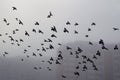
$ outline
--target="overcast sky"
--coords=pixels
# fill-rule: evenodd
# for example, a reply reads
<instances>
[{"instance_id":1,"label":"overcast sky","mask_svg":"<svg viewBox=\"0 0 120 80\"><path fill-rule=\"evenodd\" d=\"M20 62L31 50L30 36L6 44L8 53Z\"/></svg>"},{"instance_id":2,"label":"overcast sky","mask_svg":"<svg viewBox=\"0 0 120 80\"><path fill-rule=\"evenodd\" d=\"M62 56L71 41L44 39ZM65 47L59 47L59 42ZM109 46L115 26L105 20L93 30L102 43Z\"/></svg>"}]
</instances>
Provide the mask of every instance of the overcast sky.
<instances>
[{"instance_id":1,"label":"overcast sky","mask_svg":"<svg viewBox=\"0 0 120 80\"><path fill-rule=\"evenodd\" d=\"M78 41L91 41L98 42L101 38L102 40L103 38L106 43L115 44L120 43L120 30L119 31L115 31L114 32L113 27L119 28L120 29L120 0L0 0L0 34L4 34L7 32L11 34L10 32L14 29L18 28L22 30L21 31L17 36L13 36L17 39L21 36L25 41L21 48L13 47L12 48L10 44L4 45L1 40L5 40L9 42L8 38L4 36L3 35L0 39L1 42L0 51L3 52L7 49L11 54L9 56L11 60L11 64L16 65L14 64L18 62L16 60L15 62L17 56L19 57L23 56L20 51L21 51L27 46L24 46L30 44L35 48L39 47L39 42L46 38L50 37L51 32L49 27L56 26L58 32L56 35L59 37L53 42L55 43L60 42L66 45L66 43L72 43ZM29 76L33 74L39 74L39 72L37 73L32 71L31 68L26 68L29 66L23 63L22 68L24 65L27 72L28 70L28 73L33 72L32 74L27 74L23 72L22 71L24 71L24 69L20 68L21 67L14 69L19 69L18 71L21 70L21 73L17 73L17 75L21 75L23 73L25 75ZM50 77L51 79L55 80L56 78L56 73L54 72L50 75L45 71L42 72L45 73L41 74L44 80L49 80ZM40 35L42 36L32 34L31 29L34 28L39 29L39 28L45 32L45 35ZM7 61L6 59L5 62L0 62L2 65L2 69L0 66L0 70L8 68L7 66L11 65ZM16 21L15 22L15 18L18 18L22 20L24 24L23 26L18 25ZM30 39L22 35L24 34L23 30L27 30L31 35ZM51 55L55 57L57 53L56 54L57 50L58 47L54 44L57 47L56 50L45 56L45 59L49 56ZM70 33L65 35L62 31L65 26L69 29ZM6 26L3 21L3 18L6 18L10 24L10 26ZM34 60L34 61L27 61L30 66L34 64L35 66L35 63L33 62L37 62L38 65L38 61ZM47 16L51 10L53 16L49 19L48 20ZM79 35L74 35L72 31L76 29L79 33ZM39 75L35 75L31 80L36 79L40 80ZM0 72L0 78L4 75L4 76L8 75L4 71L2 72L6 74L5 75ZM40 25L36 27L34 24L37 20L38 21ZM68 20L71 24L72 25L68 26L65 25ZM17 11L13 11L12 8L14 5L17 9ZM5 77L1 80L5 80L14 75L10 74L12 75L5 78ZM29 79L28 77L24 77L23 80L30 80L31 76ZM80 24L76 28L74 25L76 22ZM87 31L88 27L92 29L91 33ZM95 26L91 26L92 21L93 22L97 24ZM50 76L47 78L43 76L45 74ZM84 37L88 33L89 37L89 38ZM13 70L12 67L10 71L9 68L7 72L11 72L11 70ZM19 62L16 67L20 66ZM13 78L16 80L14 77L9 80L13 80Z\"/></svg>"}]
</instances>

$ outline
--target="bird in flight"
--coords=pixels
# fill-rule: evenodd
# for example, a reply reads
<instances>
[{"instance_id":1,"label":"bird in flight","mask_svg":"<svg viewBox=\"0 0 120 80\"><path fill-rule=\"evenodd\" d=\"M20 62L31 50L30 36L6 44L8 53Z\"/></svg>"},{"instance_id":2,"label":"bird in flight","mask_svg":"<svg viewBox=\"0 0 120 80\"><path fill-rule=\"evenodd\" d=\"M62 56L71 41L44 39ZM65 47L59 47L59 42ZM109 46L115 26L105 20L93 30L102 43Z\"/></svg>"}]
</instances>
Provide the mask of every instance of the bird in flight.
<instances>
[{"instance_id":1,"label":"bird in flight","mask_svg":"<svg viewBox=\"0 0 120 80\"><path fill-rule=\"evenodd\" d=\"M17 10L17 8L16 7L12 7L13 10Z\"/></svg>"},{"instance_id":2,"label":"bird in flight","mask_svg":"<svg viewBox=\"0 0 120 80\"><path fill-rule=\"evenodd\" d=\"M47 15L47 18L51 18L53 15L50 10L48 17Z\"/></svg>"}]
</instances>

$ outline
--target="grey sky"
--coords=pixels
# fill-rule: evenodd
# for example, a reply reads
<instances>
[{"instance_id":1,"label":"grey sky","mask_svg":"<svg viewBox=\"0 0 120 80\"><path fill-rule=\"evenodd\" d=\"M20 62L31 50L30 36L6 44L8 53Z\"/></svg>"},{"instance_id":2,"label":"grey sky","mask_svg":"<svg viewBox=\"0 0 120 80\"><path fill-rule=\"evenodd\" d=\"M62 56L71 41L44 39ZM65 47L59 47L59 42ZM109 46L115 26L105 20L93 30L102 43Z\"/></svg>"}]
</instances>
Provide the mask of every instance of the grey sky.
<instances>
[{"instance_id":1,"label":"grey sky","mask_svg":"<svg viewBox=\"0 0 120 80\"><path fill-rule=\"evenodd\" d=\"M19 61L20 58L25 56L22 53L23 49L27 47L25 46L31 44L33 48L34 49L30 49L30 52L33 52L35 48L42 47L40 47L40 44L37 44L43 41L43 39L49 38L51 33L50 29L53 25L57 27L58 33L56 34L58 37L57 39L53 39L55 43L53 43L56 48L54 51L48 52L52 54L45 54L44 58L42 59L47 59L51 56L56 57L57 53L57 49L59 49L59 48L56 43L60 42L66 45L66 43L74 44L74 41L76 44L76 41L81 42L92 41L95 43L99 41L100 39L104 39L104 40L107 45L109 44L113 44L109 46L116 45L114 44L120 43L120 30L118 31L114 31L112 27L116 27L120 29L120 0L0 0L0 34L4 34L7 32L11 35L12 35L11 30L18 28L22 30L16 35L18 36L14 35L12 36L17 39L22 38L25 40L25 41L21 48L14 46L11 47L11 43L10 45L9 42L8 37L4 36L0 37L0 49L1 53L5 51L6 49L11 54L7 56L10 57L6 60L2 59L1 57L0 64L0 70L4 73L3 75L0 71L0 80L8 80L6 79L12 80L16 80L18 79L13 75L16 74L19 78L18 80L21 80L20 77L24 75L23 80L31 80L35 79L36 80L41 80L38 78L43 77L44 80L49 80L50 77L51 79L52 80L56 80L56 71L54 71L53 71L50 76L48 71L43 70L43 74L39 72L35 73L37 72L32 71L30 66L39 65L39 59L39 58L32 58L21 65L20 61L17 64L17 60ZM42 29L45 33L44 35L40 35L32 34L31 28ZM22 20L24 24L24 26L19 26L15 20L15 18L18 18ZM27 30L31 34L31 38L30 38L23 36L24 34L24 30ZM65 27L70 30L70 34L65 34L62 32L64 27ZM6 26L3 21L3 18L6 18L10 24L10 26ZM51 11L53 15L53 17L49 19L47 19L47 15L49 14L49 11ZM73 30L77 30L79 33L79 35L75 35L73 31ZM40 24L39 26L35 26L34 24L37 20ZM67 26L65 25L67 21L70 21L71 25ZM13 11L12 8L14 5L17 9L17 11ZM96 23L96 26L91 26L92 21ZM76 28L74 25L76 22L80 24ZM93 30L89 33L87 30L89 27ZM2 43L2 40L6 40L7 44ZM84 37L87 33L90 37L88 38ZM56 70L57 70L57 66L53 66ZM10 74L11 74L11 75L5 78L5 76ZM30 76L35 74L37 74L36 75L31 77ZM13 69L14 72L12 74L11 73ZM46 64L44 65L40 64L44 67ZM15 71L18 71L18 73L15 73ZM47 77L44 77L46 73ZM27 73L24 72L25 69ZM40 74L41 74L41 76L37 75ZM10 70L9 68L8 66L10 66ZM15 69L12 67L16 67ZM24 67L26 68L21 68Z\"/></svg>"}]
</instances>

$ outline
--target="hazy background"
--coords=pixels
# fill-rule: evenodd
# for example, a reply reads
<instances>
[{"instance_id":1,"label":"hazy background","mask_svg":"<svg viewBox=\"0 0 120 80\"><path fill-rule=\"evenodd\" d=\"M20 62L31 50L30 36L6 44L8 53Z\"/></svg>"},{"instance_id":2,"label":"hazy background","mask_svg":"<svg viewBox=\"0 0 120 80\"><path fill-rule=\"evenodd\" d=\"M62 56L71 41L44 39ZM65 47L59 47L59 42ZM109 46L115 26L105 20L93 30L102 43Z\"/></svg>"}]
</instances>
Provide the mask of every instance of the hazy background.
<instances>
[{"instance_id":1,"label":"hazy background","mask_svg":"<svg viewBox=\"0 0 120 80\"><path fill-rule=\"evenodd\" d=\"M120 1L118 0L0 0L0 34L4 34L3 35L0 39L0 57L1 55L0 62L0 80L53 80L57 80L57 71L58 67L56 66L52 66L54 70L54 71L51 72L47 70L46 69L47 64L40 63L38 62L42 60L46 60L51 56L56 57L59 46L56 44L59 42L66 45L66 43L74 44L75 42L75 45L77 40L80 45L83 40L85 44L88 41L92 41L95 43L99 41L99 39L104 39L105 43L108 45L112 46L116 44L120 43L120 31L113 31L112 27L115 27L120 28ZM55 50L51 51L46 54L41 59L37 57L38 58L31 57L30 59L23 61L25 62L20 62L20 58L23 57L24 59L23 49L27 47L28 44L32 45L32 48L28 51L32 52L37 48L41 47L40 45L43 41L43 39L49 38L51 33L50 29L54 24L59 32L56 34L58 37L57 39L53 39L54 41L53 43L55 47ZM21 47L11 46L9 39L4 35L7 31L11 36L12 34L12 30L18 28L22 30L16 34L18 35L13 35L15 39L23 38L24 42ZM109 74L115 77L110 79L112 80L119 80L120 78L120 70L119 72L120 66L118 62L119 60L119 56L117 54L119 54L119 50L117 53L113 55L109 55L113 57L109 59L112 61L113 59L116 62L118 69L112 72L116 74ZM38 35L34 34L31 30L32 28L41 29L46 34L42 35ZM43 69L39 71L34 71L32 68L37 65L37 66L41 66L45 69ZM16 17L22 20L24 24L23 26L19 25L18 24L15 20ZM29 37L23 36L24 34L24 30L28 30L31 35L30 39ZM68 28L70 32L70 34L64 34L62 31L64 27ZM7 57L3 58L2 54L4 51L8 51L10 53ZM3 18L6 18L10 24L8 27L3 21ZM47 19L47 15L49 14L50 10L54 16L49 19ZM104 77L100 77L97 79L95 78L91 80L106 80L106 78ZM70 26L66 26L66 24L67 20L68 21L72 22ZM79 34L75 35L72 30L78 30ZM35 26L34 24L37 20L38 21L40 25L39 26ZM75 27L74 25L75 21L79 23L79 26ZM13 11L12 8L14 5L17 9L17 11ZM96 23L96 26L91 26L92 21ZM92 28L92 31L90 32L87 31L88 27ZM89 78L84 78L87 77L83 75L83 80L89 80ZM89 38L85 38L85 34L89 34ZM2 43L2 40L6 40L6 44ZM103 74L105 69L102 69L103 72L99 74ZM104 65L108 63L107 60L104 64ZM92 51L93 50L94 52L94 48L90 50ZM100 61L104 61L102 58ZM93 75L94 78L97 75ZM118 58L115 58L116 55Z\"/></svg>"}]
</instances>

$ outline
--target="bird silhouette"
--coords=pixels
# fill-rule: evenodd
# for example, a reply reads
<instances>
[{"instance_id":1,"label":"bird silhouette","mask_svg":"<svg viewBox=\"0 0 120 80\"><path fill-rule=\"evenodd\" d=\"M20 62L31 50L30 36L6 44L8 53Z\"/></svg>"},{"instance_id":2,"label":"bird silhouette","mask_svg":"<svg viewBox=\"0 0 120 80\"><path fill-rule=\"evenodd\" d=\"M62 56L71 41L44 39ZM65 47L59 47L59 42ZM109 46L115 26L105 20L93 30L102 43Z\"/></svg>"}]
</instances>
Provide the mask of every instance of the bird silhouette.
<instances>
[{"instance_id":1,"label":"bird silhouette","mask_svg":"<svg viewBox=\"0 0 120 80\"><path fill-rule=\"evenodd\" d=\"M50 11L48 16L47 17L47 18L51 18L53 15L51 11Z\"/></svg>"},{"instance_id":2,"label":"bird silhouette","mask_svg":"<svg viewBox=\"0 0 120 80\"><path fill-rule=\"evenodd\" d=\"M12 7L13 10L17 10L17 8L16 7Z\"/></svg>"},{"instance_id":3,"label":"bird silhouette","mask_svg":"<svg viewBox=\"0 0 120 80\"><path fill-rule=\"evenodd\" d=\"M63 31L65 33L69 33L69 32L65 27Z\"/></svg>"},{"instance_id":4,"label":"bird silhouette","mask_svg":"<svg viewBox=\"0 0 120 80\"><path fill-rule=\"evenodd\" d=\"M119 30L119 28L114 27L113 30L115 31Z\"/></svg>"}]
</instances>

